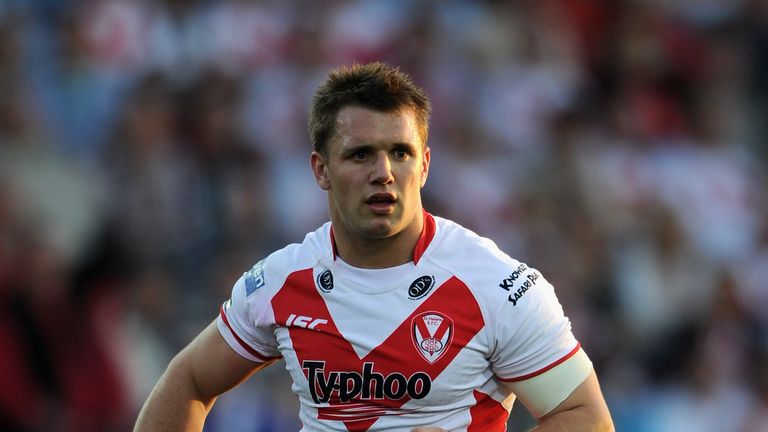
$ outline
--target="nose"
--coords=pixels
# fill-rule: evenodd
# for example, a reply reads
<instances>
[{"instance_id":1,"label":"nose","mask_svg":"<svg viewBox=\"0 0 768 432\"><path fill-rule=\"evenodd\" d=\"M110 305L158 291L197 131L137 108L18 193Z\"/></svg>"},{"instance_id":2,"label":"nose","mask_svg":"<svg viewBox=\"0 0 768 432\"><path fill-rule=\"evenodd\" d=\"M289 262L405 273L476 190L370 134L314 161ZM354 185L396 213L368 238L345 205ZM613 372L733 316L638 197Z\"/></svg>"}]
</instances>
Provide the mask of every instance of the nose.
<instances>
[{"instance_id":1,"label":"nose","mask_svg":"<svg viewBox=\"0 0 768 432\"><path fill-rule=\"evenodd\" d=\"M393 182L394 178L392 174L392 166L387 152L378 152L376 155L372 164L370 183L379 184L389 184Z\"/></svg>"}]
</instances>

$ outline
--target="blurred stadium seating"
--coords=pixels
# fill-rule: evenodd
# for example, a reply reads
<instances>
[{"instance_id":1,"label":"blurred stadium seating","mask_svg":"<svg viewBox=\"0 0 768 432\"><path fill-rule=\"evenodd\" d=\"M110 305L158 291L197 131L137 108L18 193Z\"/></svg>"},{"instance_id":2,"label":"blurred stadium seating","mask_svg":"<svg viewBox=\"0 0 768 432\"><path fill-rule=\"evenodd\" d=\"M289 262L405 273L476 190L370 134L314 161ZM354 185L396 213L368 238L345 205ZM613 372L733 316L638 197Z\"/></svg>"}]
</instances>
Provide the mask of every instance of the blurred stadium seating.
<instances>
[{"instance_id":1,"label":"blurred stadium seating","mask_svg":"<svg viewBox=\"0 0 768 432\"><path fill-rule=\"evenodd\" d=\"M768 20L768 3L760 0L526 0L516 1L426 0L366 1L126 0L0 1L0 404L0 430L113 431L129 429L143 400L174 353L215 316L236 278L265 254L302 236L327 219L325 198L310 174L305 123L310 94L332 66L380 59L398 65L429 91L434 105L431 134L432 172L424 195L427 208L497 240L503 250L541 270L555 286L577 334L595 362L619 431L768 432ZM280 432L299 429L288 378L277 365L219 400L205 429L209 431ZM517 432L532 425L522 407L515 407L508 430Z\"/></svg>"}]
</instances>

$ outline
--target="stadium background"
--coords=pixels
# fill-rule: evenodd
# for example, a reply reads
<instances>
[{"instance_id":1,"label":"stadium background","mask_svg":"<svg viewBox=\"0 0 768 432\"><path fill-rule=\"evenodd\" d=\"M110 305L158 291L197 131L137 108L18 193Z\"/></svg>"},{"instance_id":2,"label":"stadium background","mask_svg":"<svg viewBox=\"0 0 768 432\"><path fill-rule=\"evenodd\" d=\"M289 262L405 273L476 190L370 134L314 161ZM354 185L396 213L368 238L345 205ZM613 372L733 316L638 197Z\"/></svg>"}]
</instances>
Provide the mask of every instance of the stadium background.
<instances>
[{"instance_id":1,"label":"stadium background","mask_svg":"<svg viewBox=\"0 0 768 432\"><path fill-rule=\"evenodd\" d=\"M129 429L139 407L172 355L214 317L236 278L269 251L296 240L327 219L324 197L309 174L305 116L311 93L330 67L354 61L383 60L399 65L428 90L434 105L430 143L434 150L431 176L425 195L427 208L497 240L510 254L540 269L554 284L575 331L595 362L619 431L768 431L768 204L766 183L768 96L768 2L758 0L294 1L99 1L0 1L0 430L113 431ZM297 431L296 403L280 364L219 400L206 431ZM510 432L529 428L531 420L519 405L513 412Z\"/></svg>"}]
</instances>

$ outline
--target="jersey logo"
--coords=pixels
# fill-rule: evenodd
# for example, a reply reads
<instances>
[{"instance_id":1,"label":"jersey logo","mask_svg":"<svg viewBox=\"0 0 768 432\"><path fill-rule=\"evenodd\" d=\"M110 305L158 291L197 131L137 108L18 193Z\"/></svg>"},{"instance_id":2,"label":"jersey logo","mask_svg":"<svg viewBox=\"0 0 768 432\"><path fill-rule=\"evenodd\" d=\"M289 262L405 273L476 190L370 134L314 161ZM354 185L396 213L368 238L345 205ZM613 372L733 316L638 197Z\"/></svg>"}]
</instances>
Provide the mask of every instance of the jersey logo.
<instances>
[{"instance_id":1,"label":"jersey logo","mask_svg":"<svg viewBox=\"0 0 768 432\"><path fill-rule=\"evenodd\" d=\"M507 291L514 287L515 283L518 279L528 268L527 264L522 263L505 279L499 284L499 287Z\"/></svg>"},{"instance_id":2,"label":"jersey logo","mask_svg":"<svg viewBox=\"0 0 768 432\"><path fill-rule=\"evenodd\" d=\"M327 319L314 318L307 316L298 316L294 314L290 314L286 322L286 327L294 326L303 328L307 328L313 330L319 325L328 323Z\"/></svg>"},{"instance_id":3,"label":"jersey logo","mask_svg":"<svg viewBox=\"0 0 768 432\"><path fill-rule=\"evenodd\" d=\"M317 276L317 283L322 292L328 293L334 288L333 276L330 270L326 270Z\"/></svg>"},{"instance_id":4,"label":"jersey logo","mask_svg":"<svg viewBox=\"0 0 768 432\"><path fill-rule=\"evenodd\" d=\"M449 317L438 312L430 311L419 314L412 319L412 336L414 345L421 356L429 363L435 363L442 355L446 353L453 337L453 320Z\"/></svg>"},{"instance_id":5,"label":"jersey logo","mask_svg":"<svg viewBox=\"0 0 768 432\"><path fill-rule=\"evenodd\" d=\"M434 285L434 277L430 276L421 276L412 282L408 290L408 295L410 299L415 300L420 299L427 295L431 290Z\"/></svg>"},{"instance_id":6,"label":"jersey logo","mask_svg":"<svg viewBox=\"0 0 768 432\"><path fill-rule=\"evenodd\" d=\"M252 269L245 273L244 276L246 291L246 297L251 295L254 292L265 285L265 282L263 273L264 263L264 259L253 266Z\"/></svg>"},{"instance_id":7,"label":"jersey logo","mask_svg":"<svg viewBox=\"0 0 768 432\"><path fill-rule=\"evenodd\" d=\"M328 403L334 397L342 403L348 403L355 400L381 400L385 399L398 400L407 397L411 399L421 399L429 394L432 384L432 378L426 373L421 371L413 373L409 378L400 372L395 372L385 375L374 370L374 362L364 362L362 372L342 371L326 371L325 361L317 361L303 360L302 367L306 372L309 383L310 394L316 403ZM376 409L379 414L386 414L386 410Z\"/></svg>"},{"instance_id":8,"label":"jersey logo","mask_svg":"<svg viewBox=\"0 0 768 432\"><path fill-rule=\"evenodd\" d=\"M508 297L508 299L515 307L524 294L535 285L541 276L539 272L533 271L523 278L522 278L529 268L526 264L520 264L510 275L499 284L499 287L511 293Z\"/></svg>"}]
</instances>

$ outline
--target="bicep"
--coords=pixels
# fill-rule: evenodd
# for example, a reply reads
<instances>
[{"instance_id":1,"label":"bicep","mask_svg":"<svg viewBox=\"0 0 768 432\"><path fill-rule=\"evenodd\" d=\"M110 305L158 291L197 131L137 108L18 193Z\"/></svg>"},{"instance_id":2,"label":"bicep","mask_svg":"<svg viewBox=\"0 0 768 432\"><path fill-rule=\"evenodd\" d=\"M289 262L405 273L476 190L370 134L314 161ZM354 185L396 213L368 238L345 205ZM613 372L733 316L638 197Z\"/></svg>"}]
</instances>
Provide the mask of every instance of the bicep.
<instances>
[{"instance_id":1,"label":"bicep","mask_svg":"<svg viewBox=\"0 0 768 432\"><path fill-rule=\"evenodd\" d=\"M549 431L562 430L567 426L568 430L579 431L589 431L593 432L600 431L611 432L615 430L610 413L601 391L596 374L593 370L588 377L560 404L547 414L539 419L539 426L534 430Z\"/></svg>"},{"instance_id":2,"label":"bicep","mask_svg":"<svg viewBox=\"0 0 768 432\"><path fill-rule=\"evenodd\" d=\"M174 362L179 369L187 374L196 391L202 400L212 399L238 385L257 371L267 366L273 362L258 363L244 358L233 350L224 339L220 333L214 320L184 349L178 355Z\"/></svg>"},{"instance_id":3,"label":"bicep","mask_svg":"<svg viewBox=\"0 0 768 432\"><path fill-rule=\"evenodd\" d=\"M561 412L581 408L585 408L591 411L608 413L608 409L601 391L596 374L593 370L585 380L561 403L555 408L544 416L542 420Z\"/></svg>"},{"instance_id":4,"label":"bicep","mask_svg":"<svg viewBox=\"0 0 768 432\"><path fill-rule=\"evenodd\" d=\"M502 379L508 387L535 417L542 417L556 409L574 393L593 373L592 364L585 352L578 346L576 351L561 359L541 372L523 379L506 380Z\"/></svg>"}]
</instances>

